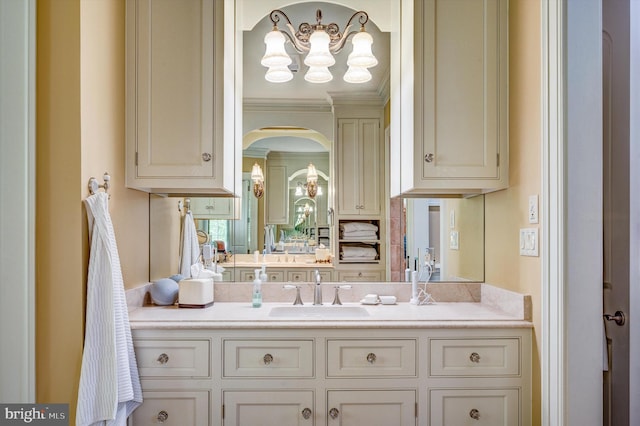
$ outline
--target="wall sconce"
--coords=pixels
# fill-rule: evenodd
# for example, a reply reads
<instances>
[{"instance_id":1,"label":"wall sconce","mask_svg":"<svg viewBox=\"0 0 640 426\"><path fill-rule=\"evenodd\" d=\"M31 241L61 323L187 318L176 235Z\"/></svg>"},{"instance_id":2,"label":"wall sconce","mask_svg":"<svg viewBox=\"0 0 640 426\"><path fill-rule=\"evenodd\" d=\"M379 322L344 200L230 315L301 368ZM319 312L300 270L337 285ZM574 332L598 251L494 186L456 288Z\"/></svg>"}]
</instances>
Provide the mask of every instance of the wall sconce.
<instances>
[{"instance_id":1,"label":"wall sconce","mask_svg":"<svg viewBox=\"0 0 640 426\"><path fill-rule=\"evenodd\" d=\"M304 212L305 217L309 217L310 213L313 211L313 207L312 207L307 203L305 203L304 209L303 214Z\"/></svg>"},{"instance_id":2,"label":"wall sconce","mask_svg":"<svg viewBox=\"0 0 640 426\"><path fill-rule=\"evenodd\" d=\"M306 186L307 192L310 198L314 198L317 194L318 190L317 180L318 182L318 175L315 166L311 163L309 163L307 171L307 182Z\"/></svg>"},{"instance_id":3,"label":"wall sconce","mask_svg":"<svg viewBox=\"0 0 640 426\"><path fill-rule=\"evenodd\" d=\"M253 192L255 197L259 199L264 195L264 176L260 166L257 162L252 166L251 178L254 182L253 187Z\"/></svg>"},{"instance_id":4,"label":"wall sconce","mask_svg":"<svg viewBox=\"0 0 640 426\"><path fill-rule=\"evenodd\" d=\"M365 25L368 21L368 14L363 11L355 12L347 22L344 32L340 32L338 24L332 23L325 25L321 23L323 13L318 9L316 13L317 24L301 23L296 31L287 15L283 11L275 9L270 14L270 18L273 24L273 29L265 35L264 41L266 46L265 54L260 63L268 69L265 76L266 81L279 83L290 81L294 77L288 66L292 61L285 49L285 43L288 38L298 53L308 53L303 62L310 68L305 75L305 80L314 83L323 83L331 81L333 77L328 68L335 64L334 53L340 52L344 47L348 38L352 36L353 49L347 60L348 69L343 78L347 83L363 83L372 79L368 68L375 66L378 62L370 49L374 39L365 30ZM360 31L350 31L352 22L357 17L360 24ZM279 30L278 24L282 16L286 21L286 30Z\"/></svg>"}]
</instances>

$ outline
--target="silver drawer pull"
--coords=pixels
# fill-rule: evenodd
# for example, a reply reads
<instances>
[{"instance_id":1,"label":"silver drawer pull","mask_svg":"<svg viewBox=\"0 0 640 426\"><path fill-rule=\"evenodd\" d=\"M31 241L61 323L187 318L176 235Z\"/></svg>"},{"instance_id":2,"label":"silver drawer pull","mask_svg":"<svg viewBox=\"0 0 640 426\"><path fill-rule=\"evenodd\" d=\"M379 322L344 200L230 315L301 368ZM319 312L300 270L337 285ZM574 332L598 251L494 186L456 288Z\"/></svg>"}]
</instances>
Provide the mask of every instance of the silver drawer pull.
<instances>
[{"instance_id":1,"label":"silver drawer pull","mask_svg":"<svg viewBox=\"0 0 640 426\"><path fill-rule=\"evenodd\" d=\"M336 419L339 415L339 410L336 408L332 408L329 410L329 414L332 419Z\"/></svg>"},{"instance_id":2,"label":"silver drawer pull","mask_svg":"<svg viewBox=\"0 0 640 426\"><path fill-rule=\"evenodd\" d=\"M310 418L312 414L312 410L309 408L304 408L302 411L302 415L305 420Z\"/></svg>"},{"instance_id":3,"label":"silver drawer pull","mask_svg":"<svg viewBox=\"0 0 640 426\"><path fill-rule=\"evenodd\" d=\"M371 364L375 363L377 357L376 356L374 353L369 353L366 357L367 362Z\"/></svg>"},{"instance_id":4,"label":"silver drawer pull","mask_svg":"<svg viewBox=\"0 0 640 426\"><path fill-rule=\"evenodd\" d=\"M212 160L212 154L206 152L202 154L202 157L203 161L208 162Z\"/></svg>"},{"instance_id":5,"label":"silver drawer pull","mask_svg":"<svg viewBox=\"0 0 640 426\"><path fill-rule=\"evenodd\" d=\"M472 353L471 353L469 358L471 362L475 363L479 363L480 359L480 355L478 353L474 352Z\"/></svg>"},{"instance_id":6,"label":"silver drawer pull","mask_svg":"<svg viewBox=\"0 0 640 426\"><path fill-rule=\"evenodd\" d=\"M166 353L162 353L157 359L157 362L164 365L165 364L169 361L169 357Z\"/></svg>"},{"instance_id":7,"label":"silver drawer pull","mask_svg":"<svg viewBox=\"0 0 640 426\"><path fill-rule=\"evenodd\" d=\"M480 416L479 410L475 409L472 409L469 413L470 417L475 420L479 420Z\"/></svg>"},{"instance_id":8,"label":"silver drawer pull","mask_svg":"<svg viewBox=\"0 0 640 426\"><path fill-rule=\"evenodd\" d=\"M157 420L161 423L164 423L168 418L168 413L165 411L163 410L159 412L157 416Z\"/></svg>"},{"instance_id":9,"label":"silver drawer pull","mask_svg":"<svg viewBox=\"0 0 640 426\"><path fill-rule=\"evenodd\" d=\"M432 153L427 153L424 158L425 162L429 163L433 162L434 158L434 154Z\"/></svg>"},{"instance_id":10,"label":"silver drawer pull","mask_svg":"<svg viewBox=\"0 0 640 426\"><path fill-rule=\"evenodd\" d=\"M263 360L264 364L267 365L271 364L272 363L274 359L272 355L268 353L264 355Z\"/></svg>"}]
</instances>

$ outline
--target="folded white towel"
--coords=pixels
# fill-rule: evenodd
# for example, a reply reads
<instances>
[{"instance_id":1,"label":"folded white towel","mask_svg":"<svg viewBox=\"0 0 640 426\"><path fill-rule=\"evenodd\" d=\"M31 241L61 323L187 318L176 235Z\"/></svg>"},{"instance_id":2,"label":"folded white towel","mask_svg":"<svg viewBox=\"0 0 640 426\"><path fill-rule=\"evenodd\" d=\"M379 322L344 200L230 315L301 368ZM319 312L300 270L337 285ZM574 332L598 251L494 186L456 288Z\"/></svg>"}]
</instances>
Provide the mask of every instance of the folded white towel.
<instances>
[{"instance_id":1,"label":"folded white towel","mask_svg":"<svg viewBox=\"0 0 640 426\"><path fill-rule=\"evenodd\" d=\"M352 231L350 232L343 232L342 237L344 239L377 239L377 233L373 231Z\"/></svg>"},{"instance_id":2,"label":"folded white towel","mask_svg":"<svg viewBox=\"0 0 640 426\"><path fill-rule=\"evenodd\" d=\"M352 258L357 257L376 257L378 253L375 248L371 247L347 246L342 246L341 249L342 257Z\"/></svg>"},{"instance_id":3,"label":"folded white towel","mask_svg":"<svg viewBox=\"0 0 640 426\"><path fill-rule=\"evenodd\" d=\"M360 231L372 231L377 232L378 226L370 223L364 222L348 222L340 224L340 229L345 232Z\"/></svg>"}]
</instances>

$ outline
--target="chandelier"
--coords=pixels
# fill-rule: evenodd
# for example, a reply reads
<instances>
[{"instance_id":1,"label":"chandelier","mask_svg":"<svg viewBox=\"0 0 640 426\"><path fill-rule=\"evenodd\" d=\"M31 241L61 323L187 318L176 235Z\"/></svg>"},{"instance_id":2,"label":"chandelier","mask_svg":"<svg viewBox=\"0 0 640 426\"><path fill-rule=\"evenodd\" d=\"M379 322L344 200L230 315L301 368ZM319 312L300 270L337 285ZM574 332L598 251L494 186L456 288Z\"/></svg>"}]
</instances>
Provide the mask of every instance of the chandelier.
<instances>
[{"instance_id":1,"label":"chandelier","mask_svg":"<svg viewBox=\"0 0 640 426\"><path fill-rule=\"evenodd\" d=\"M365 31L365 25L368 21L368 14L363 11L355 12L347 22L344 31L340 32L339 26L334 23L322 24L322 12L318 9L316 13L317 24L301 23L296 31L287 15L281 10L276 9L271 12L269 16L273 24L273 29L265 35L264 41L266 46L266 51L261 61L262 65L268 68L264 78L269 82L280 83L289 81L294 77L288 66L292 61L285 49L285 43L288 39L299 54L307 53L303 63L309 67L304 79L312 83L325 83L334 79L328 68L336 63L333 54L340 52L345 46L347 41L351 36L353 48L347 59L348 69L343 78L347 83L364 83L372 79L368 68L375 66L378 62L371 50L373 39L370 34ZM351 31L352 22L357 16L360 27L359 31ZM286 21L286 28L282 30L277 26L282 16Z\"/></svg>"}]
</instances>

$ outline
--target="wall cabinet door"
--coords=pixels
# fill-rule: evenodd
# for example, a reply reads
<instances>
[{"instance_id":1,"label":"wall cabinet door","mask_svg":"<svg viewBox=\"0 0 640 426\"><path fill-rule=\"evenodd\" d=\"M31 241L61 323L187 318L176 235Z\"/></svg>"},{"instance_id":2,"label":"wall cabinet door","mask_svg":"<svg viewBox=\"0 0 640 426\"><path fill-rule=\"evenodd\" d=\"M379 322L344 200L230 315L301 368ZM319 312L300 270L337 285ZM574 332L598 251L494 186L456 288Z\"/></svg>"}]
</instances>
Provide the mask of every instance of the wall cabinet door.
<instances>
[{"instance_id":1,"label":"wall cabinet door","mask_svg":"<svg viewBox=\"0 0 640 426\"><path fill-rule=\"evenodd\" d=\"M233 173L224 173L224 165L233 170L234 146L223 142L223 36L223 2L211 0L160 1L127 0L127 134L127 186L150 192L180 192L227 193L233 191Z\"/></svg>"},{"instance_id":2,"label":"wall cabinet door","mask_svg":"<svg viewBox=\"0 0 640 426\"><path fill-rule=\"evenodd\" d=\"M230 220L239 218L240 202L240 198L205 197L207 198L193 197L191 199L191 209L194 219L207 219Z\"/></svg>"},{"instance_id":3,"label":"wall cabinet door","mask_svg":"<svg viewBox=\"0 0 640 426\"><path fill-rule=\"evenodd\" d=\"M381 162L380 122L379 118L363 119L340 118L338 122L338 134L336 159L338 166L337 180L338 184L337 194L337 212L341 215L363 215L376 216L381 214L381 192L383 188L381 182L384 175Z\"/></svg>"},{"instance_id":4,"label":"wall cabinet door","mask_svg":"<svg viewBox=\"0 0 640 426\"><path fill-rule=\"evenodd\" d=\"M401 147L391 147L400 151L399 160L392 164L391 176L401 175L401 191L407 193L480 193L506 188L508 181L508 0L456 0L413 1L414 36L413 43L414 60L413 103L403 99L403 105L413 106L413 136L401 138Z\"/></svg>"},{"instance_id":5,"label":"wall cabinet door","mask_svg":"<svg viewBox=\"0 0 640 426\"><path fill-rule=\"evenodd\" d=\"M386 390L382 391L368 390L328 390L327 395L327 425L332 426L336 425L345 426L359 426L363 425L372 426L414 426L416 422L416 416L415 405L416 401L415 390Z\"/></svg>"},{"instance_id":6,"label":"wall cabinet door","mask_svg":"<svg viewBox=\"0 0 640 426\"><path fill-rule=\"evenodd\" d=\"M259 391L224 391L224 414L223 425L228 426L244 426L248 425L279 426L314 425L314 395L312 391L298 390L293 391L271 390L263 390Z\"/></svg>"},{"instance_id":7,"label":"wall cabinet door","mask_svg":"<svg viewBox=\"0 0 640 426\"><path fill-rule=\"evenodd\" d=\"M265 178L266 189L265 192L266 216L265 223L270 224L289 224L289 209L288 178L286 166L275 165L267 166L267 172Z\"/></svg>"}]
</instances>

